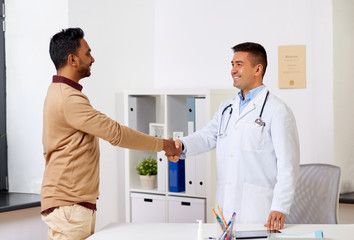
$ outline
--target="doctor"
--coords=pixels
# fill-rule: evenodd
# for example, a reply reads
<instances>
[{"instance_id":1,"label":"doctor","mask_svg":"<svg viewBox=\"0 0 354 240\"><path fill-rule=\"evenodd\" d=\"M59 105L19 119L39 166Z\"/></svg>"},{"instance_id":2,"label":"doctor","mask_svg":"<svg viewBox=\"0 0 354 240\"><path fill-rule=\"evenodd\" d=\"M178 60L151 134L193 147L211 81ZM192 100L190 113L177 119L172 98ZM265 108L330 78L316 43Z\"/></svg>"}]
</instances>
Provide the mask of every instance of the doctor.
<instances>
[{"instance_id":1,"label":"doctor","mask_svg":"<svg viewBox=\"0 0 354 240\"><path fill-rule=\"evenodd\" d=\"M236 211L236 221L242 223L264 223L268 230L282 229L286 215L288 215L293 199L298 174L299 162L299 144L296 124L293 114L289 107L267 89L263 84L263 77L266 71L267 63L267 57L265 49L260 44L248 42L233 46L234 55L231 62L232 66L231 73L234 87L241 89L236 97L223 102L211 121L202 129L188 136L176 141L176 145L184 150L181 158L199 154L216 148L217 158L216 193L215 204L223 208L225 217L231 217L232 213ZM176 155L175 158L169 157L172 162L177 160Z\"/></svg>"}]
</instances>

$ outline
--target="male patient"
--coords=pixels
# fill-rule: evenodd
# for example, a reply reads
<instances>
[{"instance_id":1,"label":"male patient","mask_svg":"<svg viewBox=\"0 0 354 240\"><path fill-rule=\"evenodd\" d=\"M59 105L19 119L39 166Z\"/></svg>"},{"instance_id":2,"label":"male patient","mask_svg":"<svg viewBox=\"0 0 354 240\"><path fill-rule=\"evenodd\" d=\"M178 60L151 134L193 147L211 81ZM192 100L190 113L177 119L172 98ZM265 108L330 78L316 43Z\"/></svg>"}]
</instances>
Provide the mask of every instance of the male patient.
<instances>
[{"instance_id":1,"label":"male patient","mask_svg":"<svg viewBox=\"0 0 354 240\"><path fill-rule=\"evenodd\" d=\"M95 61L91 54L91 50L84 37L84 32L79 28L70 28L61 31L53 36L50 42L50 55L57 71L48 90L44 105L43 134L43 142L45 162L45 169L42 186L41 197L42 219L49 226L48 239L84 239L93 234L95 225L96 201L99 195L99 137L111 143L111 144L126 148L148 151L165 151L167 155L178 155L181 151L176 149L173 139L166 140L144 134L121 125L93 108L86 95L82 93L82 86L78 83L82 79L90 76L92 65Z\"/></svg>"}]
</instances>

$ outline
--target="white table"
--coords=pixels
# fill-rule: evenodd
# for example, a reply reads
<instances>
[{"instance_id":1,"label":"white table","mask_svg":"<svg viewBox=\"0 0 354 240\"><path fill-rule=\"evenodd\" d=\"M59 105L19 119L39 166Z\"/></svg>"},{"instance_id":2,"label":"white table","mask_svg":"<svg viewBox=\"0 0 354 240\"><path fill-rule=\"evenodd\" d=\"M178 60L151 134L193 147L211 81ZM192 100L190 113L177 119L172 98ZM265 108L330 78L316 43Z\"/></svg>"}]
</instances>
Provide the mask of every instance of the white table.
<instances>
[{"instance_id":1,"label":"white table","mask_svg":"<svg viewBox=\"0 0 354 240\"><path fill-rule=\"evenodd\" d=\"M88 238L90 240L104 240L117 239L122 240L126 239L133 240L197 240L197 235L198 223L128 223L126 224L111 224ZM325 239L336 240L349 240L354 239L354 224L323 225L310 224L306 225L285 225L285 228L280 232L291 234L301 234L323 229ZM219 231L217 229L217 225L213 223L209 223L207 224L203 224L204 233L204 237L215 237ZM260 230L265 229L262 224L238 224L236 227L237 230Z\"/></svg>"}]
</instances>

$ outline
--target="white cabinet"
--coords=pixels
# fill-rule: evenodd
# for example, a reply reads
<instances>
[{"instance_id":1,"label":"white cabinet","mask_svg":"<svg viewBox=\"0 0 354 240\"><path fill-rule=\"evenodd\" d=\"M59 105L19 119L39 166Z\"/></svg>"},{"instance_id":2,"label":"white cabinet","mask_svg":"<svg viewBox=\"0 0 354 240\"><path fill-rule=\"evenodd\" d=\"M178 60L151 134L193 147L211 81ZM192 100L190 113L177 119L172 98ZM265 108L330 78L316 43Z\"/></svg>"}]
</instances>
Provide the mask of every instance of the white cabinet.
<instances>
[{"instance_id":1,"label":"white cabinet","mask_svg":"<svg viewBox=\"0 0 354 240\"><path fill-rule=\"evenodd\" d=\"M139 223L154 222L161 223L166 222L166 205L165 196L161 195L136 193L131 193L131 212L132 220L131 222L135 223Z\"/></svg>"},{"instance_id":2,"label":"white cabinet","mask_svg":"<svg viewBox=\"0 0 354 240\"><path fill-rule=\"evenodd\" d=\"M125 200L126 222L145 221L144 214L156 217L149 211L158 208L160 212L165 214L165 222L174 221L190 221L195 222L194 219L202 219L207 222L214 222L212 211L214 202L213 181L215 181L215 168L211 168L210 153L203 154L200 158L190 159L192 164L187 164L189 159L187 157L185 167L186 177L192 175L193 179L194 188L187 187L190 181L185 181L187 192L169 192L169 163L163 152L158 153L125 149L123 155L125 167ZM123 124L139 131L149 134L152 126L156 128L155 134L160 135L164 138L168 138L183 133L184 136L188 135L191 125L187 119L187 115L190 111L187 107L187 98L197 98L202 100L196 101L196 129L201 128L198 125L207 123L210 119L210 91L198 90L189 90L185 91L179 90L152 90L150 91L127 91L119 95L118 99L119 113L124 115L124 120ZM143 158L151 156L156 158L158 162L157 188L150 190L146 190L141 188L139 177L135 168L139 161ZM139 196L148 199L144 193L157 200L152 203L148 200L144 202ZM187 216L184 220L182 215L175 213L182 213ZM140 218L136 215L140 212L142 215ZM202 101L203 107L198 107ZM201 167L195 166L199 164Z\"/></svg>"},{"instance_id":3,"label":"white cabinet","mask_svg":"<svg viewBox=\"0 0 354 240\"><path fill-rule=\"evenodd\" d=\"M201 221L205 222L205 210L206 212L205 205L206 199L202 198L180 197L169 196L167 197L168 203L168 211L169 213L168 222L173 223L181 223L185 222L194 223L198 220L203 220Z\"/></svg>"}]
</instances>

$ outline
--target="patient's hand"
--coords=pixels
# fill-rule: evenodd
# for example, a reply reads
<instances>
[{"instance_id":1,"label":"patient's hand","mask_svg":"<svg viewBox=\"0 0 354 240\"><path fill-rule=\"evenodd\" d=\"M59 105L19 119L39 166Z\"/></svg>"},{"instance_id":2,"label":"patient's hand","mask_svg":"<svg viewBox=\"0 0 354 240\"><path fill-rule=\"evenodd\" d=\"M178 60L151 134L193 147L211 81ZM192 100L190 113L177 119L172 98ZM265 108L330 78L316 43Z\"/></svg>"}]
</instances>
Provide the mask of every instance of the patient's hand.
<instances>
[{"instance_id":1,"label":"patient's hand","mask_svg":"<svg viewBox=\"0 0 354 240\"><path fill-rule=\"evenodd\" d=\"M174 155L168 155L167 153L165 154L169 160L169 161L177 163L175 162L178 162L179 159L181 154L182 154L183 150L182 152L182 142L178 139L177 138L174 142L175 146L175 148L179 150L180 152L180 154Z\"/></svg>"},{"instance_id":2,"label":"patient's hand","mask_svg":"<svg viewBox=\"0 0 354 240\"><path fill-rule=\"evenodd\" d=\"M173 162L177 162L178 161L180 156L182 153L182 147L178 147L180 146L174 142L172 138L167 139L169 140L164 139L163 144L163 149L165 152L165 154L169 160Z\"/></svg>"}]
</instances>

